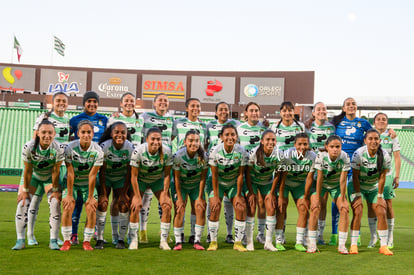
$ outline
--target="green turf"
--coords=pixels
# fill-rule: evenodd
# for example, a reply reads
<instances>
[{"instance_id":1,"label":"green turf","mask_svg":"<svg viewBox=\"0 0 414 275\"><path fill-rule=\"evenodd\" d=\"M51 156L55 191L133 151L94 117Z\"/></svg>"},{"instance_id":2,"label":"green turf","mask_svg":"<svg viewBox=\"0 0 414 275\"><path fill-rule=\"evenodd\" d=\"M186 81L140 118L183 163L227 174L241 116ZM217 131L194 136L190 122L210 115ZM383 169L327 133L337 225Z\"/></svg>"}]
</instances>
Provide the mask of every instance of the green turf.
<instances>
[{"instance_id":1,"label":"green turf","mask_svg":"<svg viewBox=\"0 0 414 275\"><path fill-rule=\"evenodd\" d=\"M316 254L301 253L294 250L295 236L295 226L297 215L296 209L290 204L288 210L288 216L286 233L287 245L287 252L272 252L264 251L262 245L256 243L254 252L243 253L232 251L232 246L224 243L225 233L225 224L222 216L219 237L219 250L215 252L196 251L188 244L184 244L184 251L162 251L158 248L159 240L159 220L156 199L153 200L148 227L150 244L140 245L138 250L134 251L114 249L112 244L106 245L103 251L98 250L87 252L83 251L80 245L73 246L69 252L51 251L48 247L49 230L48 221L48 207L46 201L42 201L39 215L35 230L39 246L27 248L21 251L11 251L16 239L14 219L17 193L0 193L0 262L0 274L9 274L18 273L23 274L72 273L72 274L97 272L105 273L172 274L213 274L273 274L277 273L288 274L344 274L348 273L359 274L375 273L380 274L410 274L414 273L413 263L414 259L414 235L413 202L414 190L402 189L397 192L398 196L394 201L394 207L396 215L396 224L394 236L395 243L394 256L385 256L378 253L378 248L372 249L365 248L369 241L369 233L365 212L362 227L362 244L359 255L341 255L337 252L335 247L325 246L318 246L321 252ZM0 177L0 183L5 184L17 183L19 179L11 177ZM108 217L105 235L105 240L111 240L111 231ZM325 240L329 240L330 228L330 219L328 214L328 221L325 232ZM189 216L185 227L186 239L189 235ZM84 210L79 232L83 231L84 215ZM205 242L206 231L203 238Z\"/></svg>"}]
</instances>

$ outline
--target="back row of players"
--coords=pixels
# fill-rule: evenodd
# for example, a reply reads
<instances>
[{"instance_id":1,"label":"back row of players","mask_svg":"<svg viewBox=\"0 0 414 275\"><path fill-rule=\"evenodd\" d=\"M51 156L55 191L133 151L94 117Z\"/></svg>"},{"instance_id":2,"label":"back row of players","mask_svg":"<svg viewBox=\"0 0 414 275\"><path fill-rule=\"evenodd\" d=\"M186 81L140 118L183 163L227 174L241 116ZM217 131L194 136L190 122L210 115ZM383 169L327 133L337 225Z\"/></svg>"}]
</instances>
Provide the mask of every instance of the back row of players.
<instances>
[{"instance_id":1,"label":"back row of players","mask_svg":"<svg viewBox=\"0 0 414 275\"><path fill-rule=\"evenodd\" d=\"M300 251L317 252L317 243L324 244L323 237L328 192L339 210L339 235L336 231L338 216L333 212L333 243L338 242L339 253L348 254L345 244L348 234L348 203L346 198L347 178L349 198L354 215L351 225L351 254L358 254L359 229L362 213L362 196L366 199L371 233L370 247L374 247L377 241L376 218L381 245L380 253L391 255L394 220L391 200L394 196L393 189L397 187L400 167L398 139L393 131L387 129L387 116L380 112L374 119L375 131L367 121L356 116L357 106L353 98L345 99L342 113L328 123L326 105L318 101L313 108L313 118L304 124L294 119L294 105L290 102L283 102L280 109L281 121L268 127L268 121L259 121L261 107L253 101L246 105L244 124L229 118L229 105L223 101L216 105L216 119L206 125L198 119L202 107L198 99L191 98L186 101L187 117L174 120L168 113L169 102L167 95L159 94L154 99L154 111L136 115L135 110L135 97L128 92L121 97L122 112L113 114L109 119L97 113L99 96L91 91L84 95L84 112L69 120L65 115L69 99L62 92L53 96L53 110L38 117L35 126L35 138L24 145L23 156L25 168L19 195L16 216L17 242L13 249L25 248L26 215L28 215L28 244L37 244L33 232L34 221L43 192L47 193L50 210L50 249L58 249L61 190L63 189L62 233L64 242L60 250L68 250L77 240L77 227L83 202L88 216L84 234L83 249L92 250L90 243L96 222L97 243L95 248L103 249L103 238L109 194L113 189L113 199L110 210L113 240L122 249L128 228L129 249L138 249L138 228L141 242L147 242L146 223L152 191L160 202L161 230L160 249L169 250L168 240L171 218L172 199L175 211L174 224L175 250L182 250L184 211L188 196L192 205L191 222L191 238L195 249L204 250L201 241L207 209L209 250L216 250L221 202L225 198L227 241L232 242L233 207L236 216L234 249L240 251L254 251L253 238L256 204L258 209L258 241L264 243L264 249L272 251L284 250L284 228L289 191L293 196L299 213L295 249ZM392 177L390 153L395 156L396 172ZM179 148L173 156L171 149L175 137ZM76 140L69 143L69 133L74 133ZM206 187L209 200L208 207L204 197ZM173 182L170 187L171 168L173 168ZM276 230L276 247L272 242ZM241 243L245 235L246 249Z\"/></svg>"}]
</instances>

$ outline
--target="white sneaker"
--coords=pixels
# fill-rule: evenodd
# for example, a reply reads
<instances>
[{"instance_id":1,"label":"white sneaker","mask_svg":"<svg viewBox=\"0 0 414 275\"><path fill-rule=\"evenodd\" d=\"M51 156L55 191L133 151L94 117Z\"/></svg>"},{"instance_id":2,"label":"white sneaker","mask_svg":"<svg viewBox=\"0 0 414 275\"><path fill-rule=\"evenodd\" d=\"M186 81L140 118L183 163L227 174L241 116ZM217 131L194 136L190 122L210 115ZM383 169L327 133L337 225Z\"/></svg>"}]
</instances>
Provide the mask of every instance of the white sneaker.
<instances>
[{"instance_id":1,"label":"white sneaker","mask_svg":"<svg viewBox=\"0 0 414 275\"><path fill-rule=\"evenodd\" d=\"M136 240L132 240L129 245L128 249L131 250L137 250L138 248L138 241Z\"/></svg>"},{"instance_id":2,"label":"white sneaker","mask_svg":"<svg viewBox=\"0 0 414 275\"><path fill-rule=\"evenodd\" d=\"M254 251L254 245L252 240L251 242L247 243L246 248L248 251Z\"/></svg>"},{"instance_id":3,"label":"white sneaker","mask_svg":"<svg viewBox=\"0 0 414 275\"><path fill-rule=\"evenodd\" d=\"M268 242L265 242L264 246L264 250L273 251L278 251L278 249L274 247L272 243Z\"/></svg>"},{"instance_id":4,"label":"white sneaker","mask_svg":"<svg viewBox=\"0 0 414 275\"><path fill-rule=\"evenodd\" d=\"M166 241L162 241L161 240L160 245L159 247L163 250L171 250L171 249Z\"/></svg>"},{"instance_id":5,"label":"white sneaker","mask_svg":"<svg viewBox=\"0 0 414 275\"><path fill-rule=\"evenodd\" d=\"M256 237L257 242L259 242L261 244L265 244L265 236L261 234L258 234Z\"/></svg>"}]
</instances>

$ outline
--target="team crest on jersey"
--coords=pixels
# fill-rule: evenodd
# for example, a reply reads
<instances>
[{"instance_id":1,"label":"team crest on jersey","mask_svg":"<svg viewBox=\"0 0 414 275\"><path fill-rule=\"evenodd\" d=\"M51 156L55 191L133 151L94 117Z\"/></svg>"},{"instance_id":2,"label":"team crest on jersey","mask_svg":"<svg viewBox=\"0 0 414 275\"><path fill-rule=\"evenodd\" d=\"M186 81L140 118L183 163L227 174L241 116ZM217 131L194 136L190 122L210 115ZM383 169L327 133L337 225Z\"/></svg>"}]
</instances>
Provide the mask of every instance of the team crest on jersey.
<instances>
[{"instance_id":1,"label":"team crest on jersey","mask_svg":"<svg viewBox=\"0 0 414 275\"><path fill-rule=\"evenodd\" d=\"M88 159L88 162L93 162L96 156L95 154L91 154Z\"/></svg>"},{"instance_id":2,"label":"team crest on jersey","mask_svg":"<svg viewBox=\"0 0 414 275\"><path fill-rule=\"evenodd\" d=\"M358 126L360 129L361 125L361 122L358 122L357 124L357 128Z\"/></svg>"},{"instance_id":3,"label":"team crest on jersey","mask_svg":"<svg viewBox=\"0 0 414 275\"><path fill-rule=\"evenodd\" d=\"M122 159L125 160L127 159L126 153L123 153L122 155Z\"/></svg>"},{"instance_id":4,"label":"team crest on jersey","mask_svg":"<svg viewBox=\"0 0 414 275\"><path fill-rule=\"evenodd\" d=\"M101 120L99 120L98 123L99 126L103 126L103 121Z\"/></svg>"}]
</instances>

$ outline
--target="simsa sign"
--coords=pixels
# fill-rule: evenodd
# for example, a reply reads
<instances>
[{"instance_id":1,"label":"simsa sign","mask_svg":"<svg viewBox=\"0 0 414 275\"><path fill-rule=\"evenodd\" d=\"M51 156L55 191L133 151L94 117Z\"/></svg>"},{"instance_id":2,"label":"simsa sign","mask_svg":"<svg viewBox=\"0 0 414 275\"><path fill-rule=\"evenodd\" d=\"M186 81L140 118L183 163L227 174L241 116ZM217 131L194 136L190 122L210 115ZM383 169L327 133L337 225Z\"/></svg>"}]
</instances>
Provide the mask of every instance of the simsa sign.
<instances>
[{"instance_id":1,"label":"simsa sign","mask_svg":"<svg viewBox=\"0 0 414 275\"><path fill-rule=\"evenodd\" d=\"M171 101L185 101L186 95L186 84L187 78L186 76L172 75L150 75L144 74L142 77L142 98L145 100L153 100L154 97L159 94L162 93L166 94Z\"/></svg>"}]
</instances>

